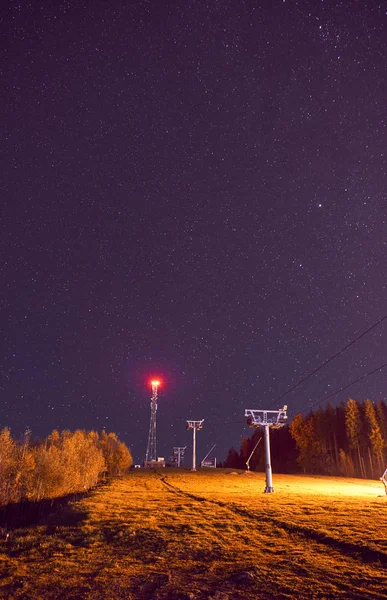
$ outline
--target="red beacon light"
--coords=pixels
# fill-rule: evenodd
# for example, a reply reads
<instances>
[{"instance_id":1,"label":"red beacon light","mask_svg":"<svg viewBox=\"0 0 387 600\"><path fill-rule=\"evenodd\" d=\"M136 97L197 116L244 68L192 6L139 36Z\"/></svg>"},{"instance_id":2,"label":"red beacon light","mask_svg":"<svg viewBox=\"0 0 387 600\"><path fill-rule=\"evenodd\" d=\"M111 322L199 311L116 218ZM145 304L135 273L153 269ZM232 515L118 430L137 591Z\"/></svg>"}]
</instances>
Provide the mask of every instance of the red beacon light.
<instances>
[{"instance_id":1,"label":"red beacon light","mask_svg":"<svg viewBox=\"0 0 387 600\"><path fill-rule=\"evenodd\" d=\"M160 385L160 381L158 380L152 380L151 383L152 387L158 387Z\"/></svg>"}]
</instances>

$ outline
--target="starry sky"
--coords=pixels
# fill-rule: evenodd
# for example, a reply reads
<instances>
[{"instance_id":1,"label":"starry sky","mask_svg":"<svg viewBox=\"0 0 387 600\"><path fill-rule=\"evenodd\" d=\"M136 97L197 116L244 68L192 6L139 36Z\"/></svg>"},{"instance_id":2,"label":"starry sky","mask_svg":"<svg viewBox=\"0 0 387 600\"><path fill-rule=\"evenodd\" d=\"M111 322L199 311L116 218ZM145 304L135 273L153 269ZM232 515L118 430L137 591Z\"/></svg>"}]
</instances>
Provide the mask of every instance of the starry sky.
<instances>
[{"instance_id":1,"label":"starry sky","mask_svg":"<svg viewBox=\"0 0 387 600\"><path fill-rule=\"evenodd\" d=\"M145 458L150 414L150 377L161 376L157 421L158 455L169 457L174 445L191 447L192 434L185 430L186 419L206 419L198 438L198 460L215 444L218 460L249 431L243 418L245 408L280 408L276 400L290 387L386 314L387 268L385 6L376 0L185 0L33 1L13 0L0 13L1 130L0 427L9 426L17 437L29 426L34 436L47 436L53 428L113 430L130 446L136 463ZM386 321L287 396L289 418L387 360ZM331 399L333 404L351 398L387 399L386 368Z\"/></svg>"}]
</instances>

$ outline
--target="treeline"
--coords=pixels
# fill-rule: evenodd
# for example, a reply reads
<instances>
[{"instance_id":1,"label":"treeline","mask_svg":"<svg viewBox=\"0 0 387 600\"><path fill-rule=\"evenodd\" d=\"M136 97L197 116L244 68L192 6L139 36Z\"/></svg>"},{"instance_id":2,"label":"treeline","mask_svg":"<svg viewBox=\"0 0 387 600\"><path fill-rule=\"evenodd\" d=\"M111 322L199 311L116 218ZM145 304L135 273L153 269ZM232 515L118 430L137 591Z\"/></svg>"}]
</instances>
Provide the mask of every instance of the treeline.
<instances>
[{"instance_id":1,"label":"treeline","mask_svg":"<svg viewBox=\"0 0 387 600\"><path fill-rule=\"evenodd\" d=\"M129 450L125 444L119 440L116 434L112 433L78 430L74 432L54 430L46 439L35 442L31 441L30 432L26 432L22 441L13 440L9 428L4 428L0 433L0 506L27 500L37 501L47 498L54 498L87 490L94 486L103 478L110 475L120 475L129 469L133 461Z\"/></svg>"},{"instance_id":2,"label":"treeline","mask_svg":"<svg viewBox=\"0 0 387 600\"><path fill-rule=\"evenodd\" d=\"M322 474L369 478L380 477L387 465L387 405L382 401L376 404L368 399L362 403L350 398L346 403L342 403L335 407L329 404L325 409L321 408L305 416L297 414L290 425L277 430L271 430L271 454L273 470L284 473L295 473L300 471L311 474ZM250 438L243 438L239 452L231 447L224 466L235 468L245 468L247 460L257 442L263 434L262 429L257 429ZM250 469L259 471L264 470L265 459L262 439L250 461Z\"/></svg>"},{"instance_id":3,"label":"treeline","mask_svg":"<svg viewBox=\"0 0 387 600\"><path fill-rule=\"evenodd\" d=\"M290 426L290 432L296 443L299 453L297 461L305 473L313 473L362 477L367 478L380 477L386 468L387 454L387 405L382 401L376 404L368 399L363 403L349 398L346 404L341 404L335 408L329 405L325 410L321 408L317 411L306 416L299 414L294 418Z\"/></svg>"},{"instance_id":4,"label":"treeline","mask_svg":"<svg viewBox=\"0 0 387 600\"><path fill-rule=\"evenodd\" d=\"M251 471L265 471L265 455L263 433L262 428L257 428L249 439L247 436L242 438L239 451L232 447L228 452L227 458L224 463L218 465L228 468L246 469L246 463L252 453L249 465ZM271 449L271 463L274 472L285 473L295 473L301 471L297 461L298 453L295 441L290 434L289 427L286 426L280 429L270 429Z\"/></svg>"}]
</instances>

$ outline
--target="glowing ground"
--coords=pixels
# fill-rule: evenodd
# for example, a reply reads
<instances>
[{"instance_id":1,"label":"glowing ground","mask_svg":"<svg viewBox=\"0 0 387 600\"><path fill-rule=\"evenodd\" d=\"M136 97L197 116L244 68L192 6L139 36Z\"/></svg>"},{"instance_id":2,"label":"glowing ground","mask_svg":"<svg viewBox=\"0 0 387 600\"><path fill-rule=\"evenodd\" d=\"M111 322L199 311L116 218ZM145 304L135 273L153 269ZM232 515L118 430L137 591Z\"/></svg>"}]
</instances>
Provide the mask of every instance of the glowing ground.
<instances>
[{"instance_id":1,"label":"glowing ground","mask_svg":"<svg viewBox=\"0 0 387 600\"><path fill-rule=\"evenodd\" d=\"M196 472L163 469L159 473L136 470L123 479L117 479L64 510L51 515L38 525L15 530L1 540L0 569L0 598L47 599L86 599L242 600L299 598L342 599L381 599L387 588L387 499L381 482L333 478L274 475L275 494L264 494L264 475L219 470Z\"/></svg>"}]
</instances>

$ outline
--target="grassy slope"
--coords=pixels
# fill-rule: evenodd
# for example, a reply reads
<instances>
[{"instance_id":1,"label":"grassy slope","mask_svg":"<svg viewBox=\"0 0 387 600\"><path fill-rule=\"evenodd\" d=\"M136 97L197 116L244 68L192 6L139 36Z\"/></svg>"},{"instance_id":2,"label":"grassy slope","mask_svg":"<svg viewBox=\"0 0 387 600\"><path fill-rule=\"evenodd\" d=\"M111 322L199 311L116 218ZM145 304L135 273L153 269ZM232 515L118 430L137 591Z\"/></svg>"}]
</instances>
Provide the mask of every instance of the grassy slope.
<instances>
[{"instance_id":1,"label":"grassy slope","mask_svg":"<svg viewBox=\"0 0 387 600\"><path fill-rule=\"evenodd\" d=\"M167 469L158 473L138 471L97 490L68 509L53 515L40 525L14 531L7 540L0 540L0 598L51 599L101 598L144 600L148 598L177 600L212 598L216 600L307 598L380 599L387 588L387 501L382 485L373 481L274 475L275 494L263 494L264 475L221 471L207 471L195 473Z\"/></svg>"}]
</instances>

